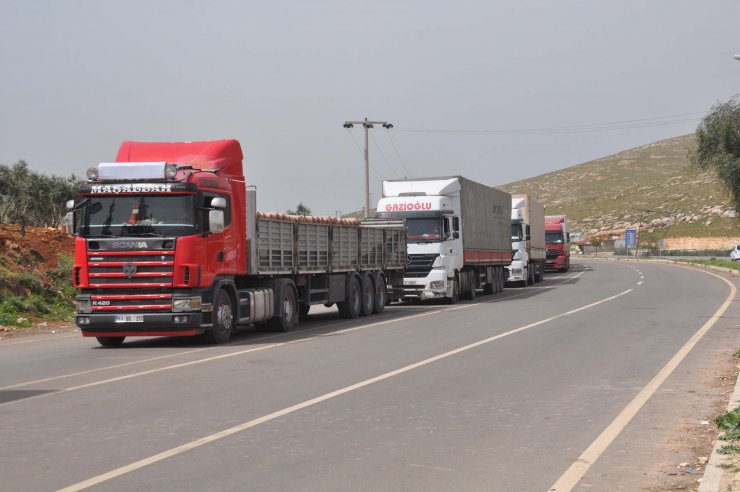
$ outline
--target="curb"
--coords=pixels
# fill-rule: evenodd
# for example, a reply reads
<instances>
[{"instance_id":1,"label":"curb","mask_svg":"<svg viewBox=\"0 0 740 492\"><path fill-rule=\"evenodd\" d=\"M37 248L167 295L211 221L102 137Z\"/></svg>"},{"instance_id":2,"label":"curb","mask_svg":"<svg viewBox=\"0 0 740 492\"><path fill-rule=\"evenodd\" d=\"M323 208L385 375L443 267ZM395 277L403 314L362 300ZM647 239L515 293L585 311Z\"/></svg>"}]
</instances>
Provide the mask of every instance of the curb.
<instances>
[{"instance_id":1,"label":"curb","mask_svg":"<svg viewBox=\"0 0 740 492\"><path fill-rule=\"evenodd\" d=\"M719 439L719 431L710 457L705 469L705 471L697 492L718 492L723 475L726 470L720 466L726 458L731 458L731 455L722 455L717 452L722 445ZM726 410L731 411L740 406L740 373Z\"/></svg>"}]
</instances>

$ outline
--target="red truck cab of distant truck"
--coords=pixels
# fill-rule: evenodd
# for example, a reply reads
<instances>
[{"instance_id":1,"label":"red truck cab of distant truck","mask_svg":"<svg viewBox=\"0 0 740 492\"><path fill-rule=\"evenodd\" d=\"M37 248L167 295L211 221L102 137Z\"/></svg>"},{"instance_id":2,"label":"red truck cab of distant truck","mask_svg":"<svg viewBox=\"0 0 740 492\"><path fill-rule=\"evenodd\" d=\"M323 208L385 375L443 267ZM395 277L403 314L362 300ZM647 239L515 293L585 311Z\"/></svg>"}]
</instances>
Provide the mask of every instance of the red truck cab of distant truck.
<instances>
[{"instance_id":1,"label":"red truck cab of distant truck","mask_svg":"<svg viewBox=\"0 0 740 492\"><path fill-rule=\"evenodd\" d=\"M79 202L68 201L67 228L76 236L73 284L77 291L75 299L75 321L84 336L96 337L103 346L119 346L127 336L186 336L203 334L208 341L223 344L238 327L261 324L273 331L286 331L296 325L312 304L337 305L342 316L348 318L382 312L387 299L386 283L395 275L401 276L406 257L405 227L380 222L365 226L358 221L321 217L302 217L256 212L256 191L244 183L242 147L236 139L198 142L123 142L115 161L88 170L88 180L79 187Z\"/></svg>"},{"instance_id":2,"label":"red truck cab of distant truck","mask_svg":"<svg viewBox=\"0 0 740 492\"><path fill-rule=\"evenodd\" d=\"M563 215L554 215L550 216L545 216L546 255L546 261L545 268L548 270L555 270L560 272L564 272L568 271L570 264L570 239L567 216Z\"/></svg>"}]
</instances>

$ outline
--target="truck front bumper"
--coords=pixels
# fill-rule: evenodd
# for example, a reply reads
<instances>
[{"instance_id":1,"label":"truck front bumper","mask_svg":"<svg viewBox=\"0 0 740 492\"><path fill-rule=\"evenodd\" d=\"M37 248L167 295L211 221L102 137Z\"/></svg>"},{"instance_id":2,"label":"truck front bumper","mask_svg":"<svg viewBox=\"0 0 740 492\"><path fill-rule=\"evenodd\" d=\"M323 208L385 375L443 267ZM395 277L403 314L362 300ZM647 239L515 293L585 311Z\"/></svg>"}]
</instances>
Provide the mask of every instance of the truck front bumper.
<instances>
[{"instance_id":1,"label":"truck front bumper","mask_svg":"<svg viewBox=\"0 0 740 492\"><path fill-rule=\"evenodd\" d=\"M427 276L422 278L412 277L404 277L403 297L407 299L419 299L423 300L432 299L440 299L448 297L452 294L453 283L448 281L447 274L447 270L431 270Z\"/></svg>"},{"instance_id":2,"label":"truck front bumper","mask_svg":"<svg viewBox=\"0 0 740 492\"><path fill-rule=\"evenodd\" d=\"M166 313L138 313L125 315L109 313L76 313L75 318L76 324L81 330L83 336L91 337L108 336L189 336L196 335L204 332L208 327L212 326L211 313L193 312L187 312L177 313L170 312Z\"/></svg>"}]
</instances>

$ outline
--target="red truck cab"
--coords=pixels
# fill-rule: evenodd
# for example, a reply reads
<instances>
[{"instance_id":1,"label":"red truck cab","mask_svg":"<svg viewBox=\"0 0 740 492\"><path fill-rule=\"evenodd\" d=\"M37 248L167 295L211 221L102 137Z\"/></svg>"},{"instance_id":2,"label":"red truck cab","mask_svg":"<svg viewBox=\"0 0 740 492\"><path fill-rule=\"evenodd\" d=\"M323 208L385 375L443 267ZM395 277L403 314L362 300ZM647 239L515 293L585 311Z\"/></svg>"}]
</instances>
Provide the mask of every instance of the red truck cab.
<instances>
[{"instance_id":1,"label":"red truck cab","mask_svg":"<svg viewBox=\"0 0 740 492\"><path fill-rule=\"evenodd\" d=\"M546 256L545 270L555 270L561 272L565 272L569 270L570 262L570 238L567 217L564 215L555 215L551 216L545 216Z\"/></svg>"},{"instance_id":2,"label":"red truck cab","mask_svg":"<svg viewBox=\"0 0 740 492\"><path fill-rule=\"evenodd\" d=\"M246 273L246 248L238 244L245 235L245 198L241 147L235 139L206 142L158 143L123 142L114 163L103 163L88 172L88 180L79 190L81 201L74 206L75 258L73 285L79 290L76 299L76 322L84 336L95 336L104 345L117 345L127 336L192 335L204 332L221 313L213 309L215 285L232 276ZM209 220L220 216L223 230L215 230Z\"/></svg>"}]
</instances>

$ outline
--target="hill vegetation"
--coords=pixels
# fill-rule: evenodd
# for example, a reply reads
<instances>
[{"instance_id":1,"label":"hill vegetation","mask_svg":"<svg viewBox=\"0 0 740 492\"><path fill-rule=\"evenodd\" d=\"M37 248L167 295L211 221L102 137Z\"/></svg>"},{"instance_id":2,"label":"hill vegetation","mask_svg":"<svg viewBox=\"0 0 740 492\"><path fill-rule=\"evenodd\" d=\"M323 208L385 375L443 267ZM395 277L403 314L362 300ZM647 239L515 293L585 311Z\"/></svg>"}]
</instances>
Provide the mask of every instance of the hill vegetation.
<instances>
[{"instance_id":1,"label":"hill vegetation","mask_svg":"<svg viewBox=\"0 0 740 492\"><path fill-rule=\"evenodd\" d=\"M645 235L656 239L682 237L740 237L740 221L737 217L729 194L723 188L714 171L701 169L690 163L690 150L696 147L696 136L692 134L664 140L554 172L496 187L511 193L530 193L546 205L546 214L567 214L571 222L571 230L583 232L587 236L604 237L623 234L625 229L641 227Z\"/></svg>"}]
</instances>

